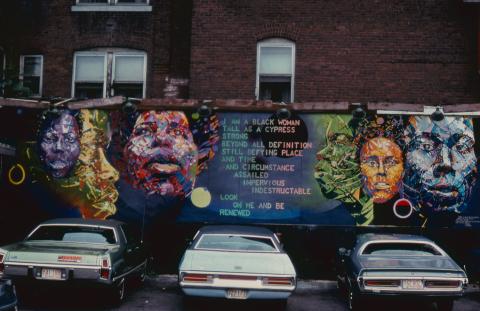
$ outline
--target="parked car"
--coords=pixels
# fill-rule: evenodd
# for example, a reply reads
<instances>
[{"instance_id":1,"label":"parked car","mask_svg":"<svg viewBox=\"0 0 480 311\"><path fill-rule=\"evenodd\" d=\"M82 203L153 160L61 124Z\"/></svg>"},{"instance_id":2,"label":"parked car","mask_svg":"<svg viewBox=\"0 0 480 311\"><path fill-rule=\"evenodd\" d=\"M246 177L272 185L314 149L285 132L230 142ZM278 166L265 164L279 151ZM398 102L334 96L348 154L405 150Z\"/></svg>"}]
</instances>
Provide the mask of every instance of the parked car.
<instances>
[{"instance_id":1,"label":"parked car","mask_svg":"<svg viewBox=\"0 0 480 311\"><path fill-rule=\"evenodd\" d=\"M249 226L222 226L205 226L197 232L192 242L185 252L179 264L179 284L185 295L233 299L272 299L284 305L296 286L296 274L295 269L289 257L283 248L276 234L265 228Z\"/></svg>"},{"instance_id":2,"label":"parked car","mask_svg":"<svg viewBox=\"0 0 480 311\"><path fill-rule=\"evenodd\" d=\"M411 235L389 234L363 234L358 236L355 244L352 249L339 248L338 280L339 288L347 294L348 306L350 310L358 310L362 308L363 300L369 297L391 297L395 296L424 299L435 302L438 310L452 310L455 297L461 297L468 282L465 272L451 259L448 254L432 241L424 237Z\"/></svg>"},{"instance_id":3,"label":"parked car","mask_svg":"<svg viewBox=\"0 0 480 311\"><path fill-rule=\"evenodd\" d=\"M0 310L5 311L12 311L17 310L17 300L15 290L10 280L0 280Z\"/></svg>"},{"instance_id":4,"label":"parked car","mask_svg":"<svg viewBox=\"0 0 480 311\"><path fill-rule=\"evenodd\" d=\"M78 284L82 282L93 285L98 285L107 289L110 297L115 302L119 302L124 299L127 278L132 277L142 280L145 276L147 260L141 237L138 231L121 222L110 220L57 219L40 223L23 241L0 248L0 263L3 270L1 274L5 278L10 278L20 285L30 285L51 284L57 282L74 283Z\"/></svg>"}]
</instances>

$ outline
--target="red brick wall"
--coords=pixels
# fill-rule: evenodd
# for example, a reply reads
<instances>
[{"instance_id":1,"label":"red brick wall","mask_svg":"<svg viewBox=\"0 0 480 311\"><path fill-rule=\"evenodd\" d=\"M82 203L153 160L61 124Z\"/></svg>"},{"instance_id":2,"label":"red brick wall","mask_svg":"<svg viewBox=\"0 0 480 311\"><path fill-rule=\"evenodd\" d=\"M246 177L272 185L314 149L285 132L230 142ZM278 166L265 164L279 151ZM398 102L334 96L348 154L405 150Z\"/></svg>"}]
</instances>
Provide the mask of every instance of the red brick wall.
<instances>
[{"instance_id":1,"label":"red brick wall","mask_svg":"<svg viewBox=\"0 0 480 311\"><path fill-rule=\"evenodd\" d=\"M470 102L477 102L480 94L479 78L476 72L476 18L475 11L456 0L332 0L196 0L193 6L190 97L195 98L254 98L256 62L256 44L259 39L275 36L290 38L296 42L296 68L295 101L393 101L433 104Z\"/></svg>"},{"instance_id":2,"label":"red brick wall","mask_svg":"<svg viewBox=\"0 0 480 311\"><path fill-rule=\"evenodd\" d=\"M172 32L179 42L189 42L188 38L189 34L183 26L186 14L189 23L191 9L185 13L177 12L172 16L172 9L179 10L179 3L188 2L192 0L173 0L177 5L172 5L172 0L150 0L153 7L153 12L71 12L71 7L75 0L49 0L25 1L21 0L16 6L10 7L10 13L20 16L13 21L19 25L11 25L11 29L15 29L15 33L6 39L10 45L15 47L15 55L8 55L11 62L18 64L18 54L28 54L32 53L44 55L44 75L43 92L44 96L55 96L70 97L71 89L74 51L99 47L115 47L136 49L146 51L148 59L147 86L147 97L164 97L165 79L171 76L178 78L188 78L188 71L179 65L173 67L172 63L186 63L188 69L189 48L183 48L178 52L177 43L171 37ZM175 54L171 54L172 45L175 50ZM30 2L35 4L36 8L32 8ZM179 30L178 23L182 25Z\"/></svg>"}]
</instances>

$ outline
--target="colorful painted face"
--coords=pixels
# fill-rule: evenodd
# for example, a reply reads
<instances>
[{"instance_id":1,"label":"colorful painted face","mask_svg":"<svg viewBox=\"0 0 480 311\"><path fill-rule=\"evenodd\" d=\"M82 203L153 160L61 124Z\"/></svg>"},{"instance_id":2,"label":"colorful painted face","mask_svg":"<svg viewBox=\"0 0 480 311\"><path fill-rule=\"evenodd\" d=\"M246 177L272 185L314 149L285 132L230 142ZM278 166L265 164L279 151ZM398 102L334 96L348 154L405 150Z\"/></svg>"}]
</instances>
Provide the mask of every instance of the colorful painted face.
<instances>
[{"instance_id":1,"label":"colorful painted face","mask_svg":"<svg viewBox=\"0 0 480 311\"><path fill-rule=\"evenodd\" d=\"M428 117L412 116L409 121L409 125L405 131L406 140L408 148L406 158L405 190L407 195L422 208L425 213L436 212L447 210L460 213L466 208L475 180L477 160L474 151L474 137L472 119L460 117L447 117L441 121L433 121Z\"/></svg>"},{"instance_id":2,"label":"colorful painted face","mask_svg":"<svg viewBox=\"0 0 480 311\"><path fill-rule=\"evenodd\" d=\"M75 173L79 182L79 187L83 197L80 203L80 209L84 218L97 218L104 219L116 213L116 209L115 203L118 198L118 191L116 190L115 183L119 178L119 173L108 161L105 155L105 149L108 145L110 140L110 132L108 115L105 111L83 109L80 116L82 120L81 153L79 157L80 164L76 168Z\"/></svg>"},{"instance_id":3,"label":"colorful painted face","mask_svg":"<svg viewBox=\"0 0 480 311\"><path fill-rule=\"evenodd\" d=\"M127 171L133 185L145 190L148 195L157 194L167 196L185 196L191 191L195 180L197 168L198 151L193 139L186 116L181 111L163 111L159 112L152 111L144 113L138 117L132 133L124 149L124 155L127 161Z\"/></svg>"},{"instance_id":4,"label":"colorful painted face","mask_svg":"<svg viewBox=\"0 0 480 311\"><path fill-rule=\"evenodd\" d=\"M386 138L382 137L376 137L366 142L360 151L360 165L363 183L364 191L373 198L374 203L383 203L393 198L400 190L402 182L403 170L403 161L401 149L397 144Z\"/></svg>"},{"instance_id":5,"label":"colorful painted face","mask_svg":"<svg viewBox=\"0 0 480 311\"><path fill-rule=\"evenodd\" d=\"M323 193L328 197L337 199L343 202L352 203L359 201L355 194L361 188L360 180L358 177L360 172L358 163L356 160L356 147L353 142L352 131L347 125L347 121L339 117L328 120L326 131L326 139L325 146L316 154L318 161L315 168L315 177L321 188Z\"/></svg>"},{"instance_id":6,"label":"colorful painted face","mask_svg":"<svg viewBox=\"0 0 480 311\"><path fill-rule=\"evenodd\" d=\"M63 111L59 117L50 121L51 122L41 134L40 132L40 157L47 170L55 178L61 178L66 177L73 168L80 154L79 128L76 119L66 111Z\"/></svg>"}]
</instances>

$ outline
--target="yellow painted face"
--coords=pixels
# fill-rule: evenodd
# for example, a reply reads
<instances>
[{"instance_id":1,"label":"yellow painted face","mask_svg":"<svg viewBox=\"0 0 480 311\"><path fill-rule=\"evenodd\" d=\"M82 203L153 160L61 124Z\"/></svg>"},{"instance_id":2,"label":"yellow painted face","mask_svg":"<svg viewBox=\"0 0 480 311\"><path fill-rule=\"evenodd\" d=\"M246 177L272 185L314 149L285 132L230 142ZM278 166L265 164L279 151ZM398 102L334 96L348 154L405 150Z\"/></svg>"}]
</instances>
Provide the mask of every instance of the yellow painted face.
<instances>
[{"instance_id":1,"label":"yellow painted face","mask_svg":"<svg viewBox=\"0 0 480 311\"><path fill-rule=\"evenodd\" d=\"M382 137L376 137L366 142L362 147L360 153L361 171L364 189L373 199L375 203L383 203L393 198L400 190L403 175L404 167L402 152L399 146L389 139Z\"/></svg>"},{"instance_id":2,"label":"yellow painted face","mask_svg":"<svg viewBox=\"0 0 480 311\"><path fill-rule=\"evenodd\" d=\"M80 140L81 146L81 152L79 158L79 164L76 169L75 174L79 180L80 190L83 194L83 199L79 207L84 218L98 218L103 219L114 214L116 211L115 203L118 198L118 192L115 187L115 183L119 178L119 173L108 161L105 155L105 149L109 142L109 125L108 114L102 111L82 109L81 113L82 125L82 135Z\"/></svg>"}]
</instances>

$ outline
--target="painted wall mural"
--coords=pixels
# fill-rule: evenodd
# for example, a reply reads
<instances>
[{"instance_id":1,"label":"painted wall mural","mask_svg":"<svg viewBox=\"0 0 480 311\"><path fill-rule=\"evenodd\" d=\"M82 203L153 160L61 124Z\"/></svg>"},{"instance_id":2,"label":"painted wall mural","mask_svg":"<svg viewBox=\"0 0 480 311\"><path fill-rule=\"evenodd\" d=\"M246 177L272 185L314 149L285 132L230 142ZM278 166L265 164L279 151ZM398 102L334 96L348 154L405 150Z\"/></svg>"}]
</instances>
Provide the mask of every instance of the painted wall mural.
<instances>
[{"instance_id":1,"label":"painted wall mural","mask_svg":"<svg viewBox=\"0 0 480 311\"><path fill-rule=\"evenodd\" d=\"M130 222L156 223L160 222L269 223L360 226L372 225L417 226L480 226L480 209L475 204L480 194L480 185L476 183L478 171L475 119L463 117L447 117L441 121L432 121L429 116L369 115L362 119L354 119L348 114L294 114L288 119L278 119L275 114L226 112L203 116L193 112L171 111L144 111L128 114L120 111L87 109L77 111L59 110L41 112L35 138L16 142L18 165L25 169L26 177L20 183L14 169L8 177L12 187L19 187L33 199L30 208L44 213L46 217L114 218Z\"/></svg>"}]
</instances>

